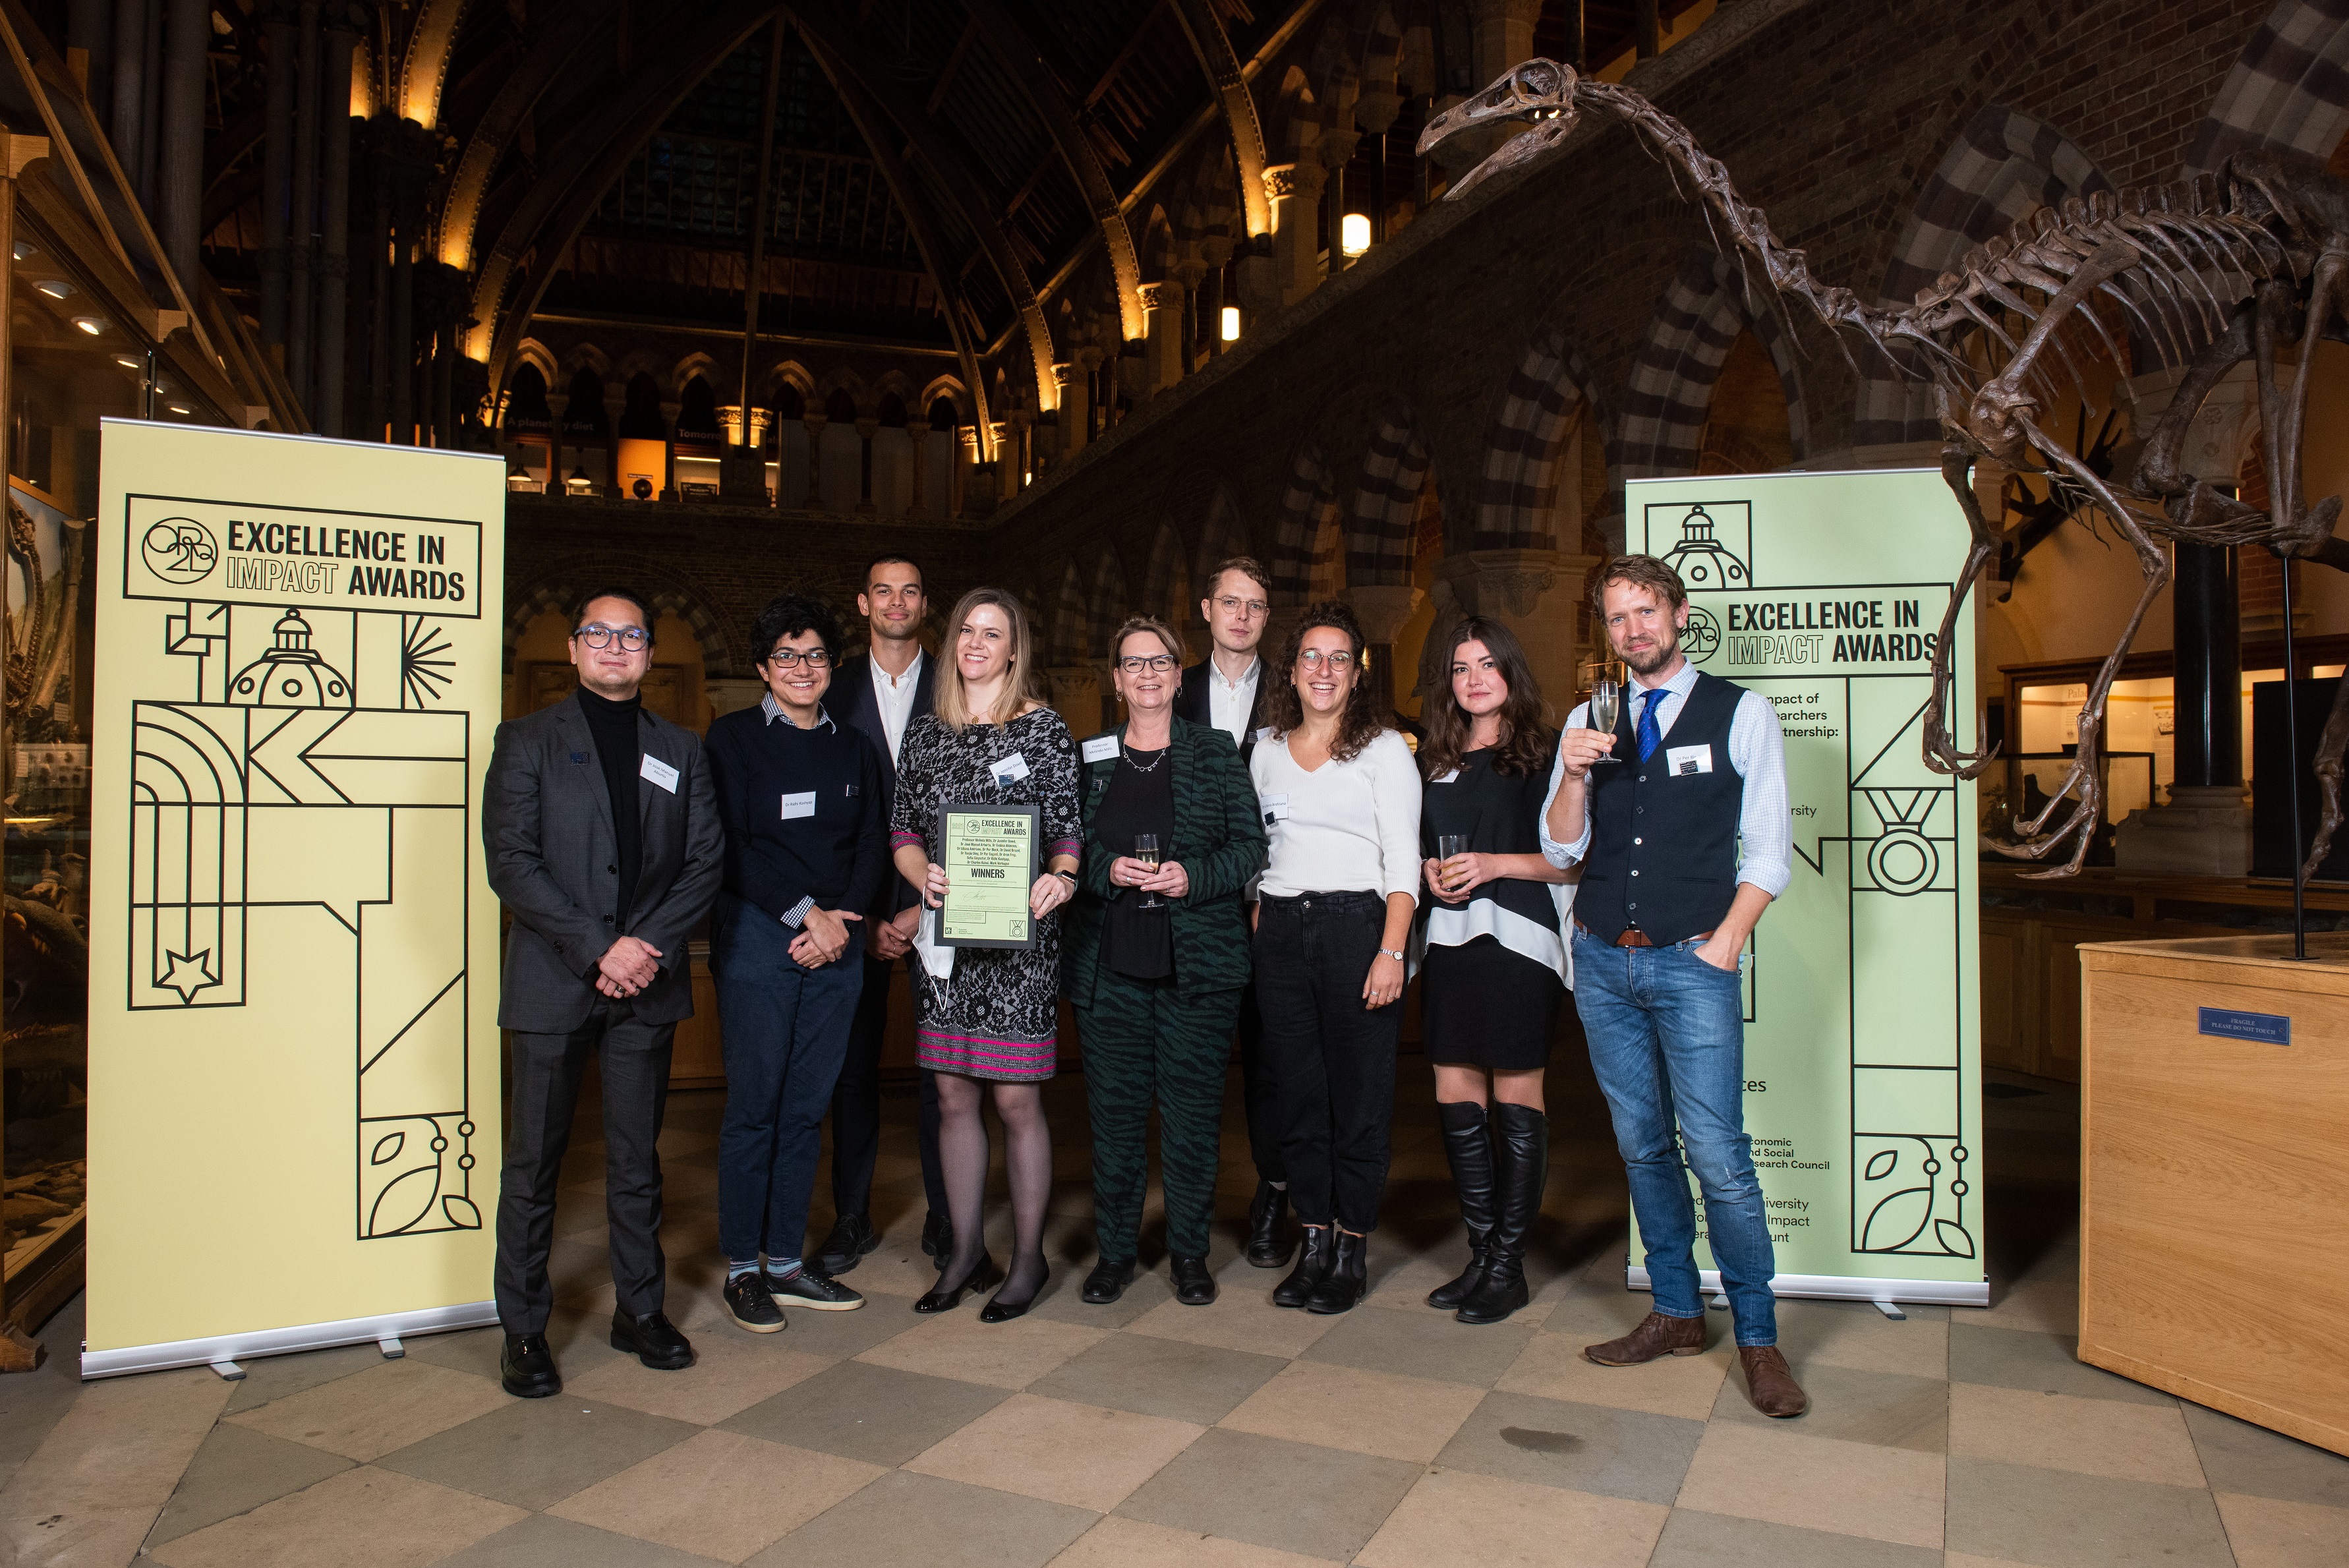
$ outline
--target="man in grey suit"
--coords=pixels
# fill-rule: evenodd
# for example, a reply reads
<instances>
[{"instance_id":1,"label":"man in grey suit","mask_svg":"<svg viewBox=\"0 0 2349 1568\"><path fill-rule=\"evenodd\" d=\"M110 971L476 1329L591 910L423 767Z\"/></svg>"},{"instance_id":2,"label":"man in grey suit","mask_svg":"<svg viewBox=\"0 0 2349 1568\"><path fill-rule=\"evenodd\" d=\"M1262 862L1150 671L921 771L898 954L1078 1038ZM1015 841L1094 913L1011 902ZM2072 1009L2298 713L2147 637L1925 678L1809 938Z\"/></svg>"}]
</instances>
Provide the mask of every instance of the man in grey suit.
<instances>
[{"instance_id":1,"label":"man in grey suit","mask_svg":"<svg viewBox=\"0 0 2349 1568\"><path fill-rule=\"evenodd\" d=\"M692 1016L688 938L710 907L721 878L722 831L698 737L643 709L637 693L653 656L652 611L628 589L605 589L584 599L574 616L569 652L581 685L562 703L499 727L485 782L482 828L489 882L513 918L507 942L499 1024L511 1033L512 1106L498 1212L495 1296L506 1337L501 1369L507 1392L525 1398L554 1395L562 1384L544 1335L554 1299L547 1274L556 1187L589 1055L600 1056L611 1263L616 1296L610 1342L655 1369L680 1369L693 1363L691 1345L666 1318L658 1151L675 1024Z\"/></svg>"}]
</instances>

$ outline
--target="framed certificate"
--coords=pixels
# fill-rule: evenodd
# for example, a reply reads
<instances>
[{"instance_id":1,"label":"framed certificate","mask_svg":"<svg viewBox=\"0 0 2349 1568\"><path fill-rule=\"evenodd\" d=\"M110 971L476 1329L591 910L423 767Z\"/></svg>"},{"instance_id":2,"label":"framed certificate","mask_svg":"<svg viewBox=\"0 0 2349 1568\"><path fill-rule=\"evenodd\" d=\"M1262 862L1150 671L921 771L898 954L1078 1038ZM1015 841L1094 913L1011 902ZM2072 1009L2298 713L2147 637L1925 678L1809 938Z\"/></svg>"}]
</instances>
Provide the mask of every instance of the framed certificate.
<instances>
[{"instance_id":1,"label":"framed certificate","mask_svg":"<svg viewBox=\"0 0 2349 1568\"><path fill-rule=\"evenodd\" d=\"M1034 925L1030 908L1030 891L1039 872L1040 815L1037 805L949 804L943 808L941 820L942 861L949 886L938 916L938 941L940 945L1023 950L1034 944Z\"/></svg>"}]
</instances>

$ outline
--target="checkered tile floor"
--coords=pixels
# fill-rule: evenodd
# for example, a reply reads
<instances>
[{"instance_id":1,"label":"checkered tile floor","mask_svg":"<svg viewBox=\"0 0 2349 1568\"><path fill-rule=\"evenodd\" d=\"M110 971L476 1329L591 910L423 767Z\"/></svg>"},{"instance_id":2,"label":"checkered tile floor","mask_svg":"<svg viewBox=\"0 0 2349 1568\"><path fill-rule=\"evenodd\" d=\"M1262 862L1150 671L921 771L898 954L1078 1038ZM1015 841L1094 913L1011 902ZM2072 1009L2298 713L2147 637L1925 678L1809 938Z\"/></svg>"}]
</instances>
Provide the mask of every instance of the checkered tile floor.
<instances>
[{"instance_id":1,"label":"checkered tile floor","mask_svg":"<svg viewBox=\"0 0 2349 1568\"><path fill-rule=\"evenodd\" d=\"M554 1265L564 1306L552 1335L568 1386L563 1398L518 1403L498 1389L494 1330L413 1340L400 1362L362 1346L257 1362L236 1386L195 1370L78 1387L70 1377L78 1302L47 1327L51 1367L0 1384L0 1563L121 1564L140 1556L174 1568L748 1564L1253 1565L1294 1564L1889 1565L2341 1564L2349 1531L2349 1462L2078 1364L2074 1358L2076 1100L2061 1089L1988 1103L1994 1307L1884 1317L1868 1306L1785 1303L1782 1340L1816 1407L1798 1423L1764 1422L1746 1406L1719 1314L1711 1354L1626 1371L1595 1367L1578 1351L1637 1321L1646 1300L1621 1290L1623 1184L1593 1089L1562 1049L1556 1154L1532 1307L1505 1326L1471 1329L1420 1305L1461 1250L1423 1068L1407 1061L1388 1215L1371 1250L1374 1295L1350 1315L1319 1318L1269 1306L1275 1275L1237 1257L1237 1227L1252 1181L1233 1106L1216 1259L1225 1295L1205 1310L1172 1302L1162 1265L1110 1309L1076 1300L1092 1250L1081 1078L1053 1086L1051 1120L1061 1132L1050 1295L1026 1320L982 1327L975 1305L930 1320L907 1310L933 1276L914 1244L922 1215L908 1094L895 1099L876 1200L888 1241L848 1278L870 1302L854 1314L793 1313L784 1334L753 1337L722 1318L714 1238L716 1094L676 1096L666 1139L672 1315L695 1339L701 1359L686 1373L649 1372L609 1349L599 1148L585 1101Z\"/></svg>"}]
</instances>

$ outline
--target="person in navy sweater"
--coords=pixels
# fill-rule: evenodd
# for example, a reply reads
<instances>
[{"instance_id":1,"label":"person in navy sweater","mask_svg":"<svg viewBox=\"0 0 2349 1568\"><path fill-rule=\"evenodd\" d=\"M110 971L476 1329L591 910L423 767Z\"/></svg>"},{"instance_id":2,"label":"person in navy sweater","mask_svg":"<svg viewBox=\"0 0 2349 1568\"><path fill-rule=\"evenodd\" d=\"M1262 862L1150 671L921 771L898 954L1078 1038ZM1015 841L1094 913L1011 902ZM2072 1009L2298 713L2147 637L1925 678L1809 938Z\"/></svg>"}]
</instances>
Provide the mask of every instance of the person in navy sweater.
<instances>
[{"instance_id":1,"label":"person in navy sweater","mask_svg":"<svg viewBox=\"0 0 2349 1568\"><path fill-rule=\"evenodd\" d=\"M854 1310L864 1298L801 1258L823 1118L840 1073L864 978L857 924L872 905L888 865L884 794L872 747L823 709L841 635L833 614L817 601L789 594L773 601L752 624L751 643L767 691L759 707L721 716L710 727L706 747L726 840L722 889L713 913L711 952L723 1037L728 1093L719 1144L719 1240L729 1263L724 1297L732 1320L750 1332L772 1333L786 1326L779 1301L814 1310Z\"/></svg>"}]
</instances>

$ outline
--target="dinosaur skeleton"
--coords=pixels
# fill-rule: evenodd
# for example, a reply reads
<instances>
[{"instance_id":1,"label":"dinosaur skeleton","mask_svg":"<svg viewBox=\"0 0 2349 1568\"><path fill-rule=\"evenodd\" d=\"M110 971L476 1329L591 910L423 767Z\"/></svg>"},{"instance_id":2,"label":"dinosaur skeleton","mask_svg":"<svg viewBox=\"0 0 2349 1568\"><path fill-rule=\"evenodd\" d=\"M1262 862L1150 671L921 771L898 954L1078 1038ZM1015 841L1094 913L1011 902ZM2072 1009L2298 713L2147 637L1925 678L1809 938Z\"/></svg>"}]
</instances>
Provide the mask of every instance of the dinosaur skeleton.
<instances>
[{"instance_id":1,"label":"dinosaur skeleton","mask_svg":"<svg viewBox=\"0 0 2349 1568\"><path fill-rule=\"evenodd\" d=\"M1970 525L1971 542L1941 623L1924 734L1924 760L1936 770L1971 779L1990 767L1996 747L1965 752L1952 736L1954 625L1967 594L2017 543L1986 519L1969 480L1980 459L2044 479L2066 514L2089 508L2107 518L2136 554L2144 587L2116 645L2087 688L2075 760L2042 810L2013 824L2019 841L1993 846L2018 859L2069 858L2045 877L2077 872L2102 818L2101 736L2107 694L2153 601L2171 576L2164 540L2218 546L2254 546L2349 571L2349 542L2332 538L2341 498L2303 504L2301 453L2315 338L2349 342L2341 312L2349 278L2349 181L2296 170L2264 150L2235 154L2220 177L2098 193L2036 210L1963 258L1903 308L1869 306L1849 290L1821 284L1682 124L1630 88L1586 79L1559 63L1535 58L1429 121L1417 146L1421 155L1464 129L1517 121L1531 125L1453 184L1449 198L1556 150L1587 109L1619 121L1693 187L1717 235L1724 228L1741 261L1757 263L1773 293L1801 300L1835 335L1848 361L1852 335L1907 377L1930 378L1943 437L1941 472ZM2131 362L2115 329L2187 369L2124 480L2116 480L2040 427L2064 376L2089 406L2083 361L2125 374ZM2220 382L2247 358L2254 366L2271 510L2252 507L2179 467L2191 422ZM2323 731L2314 769L2322 789L2322 820L2304 866L2313 874L2341 823L2344 753L2349 753L2349 681L2344 681ZM2301 346L2289 387L2279 383L2277 349Z\"/></svg>"}]
</instances>

